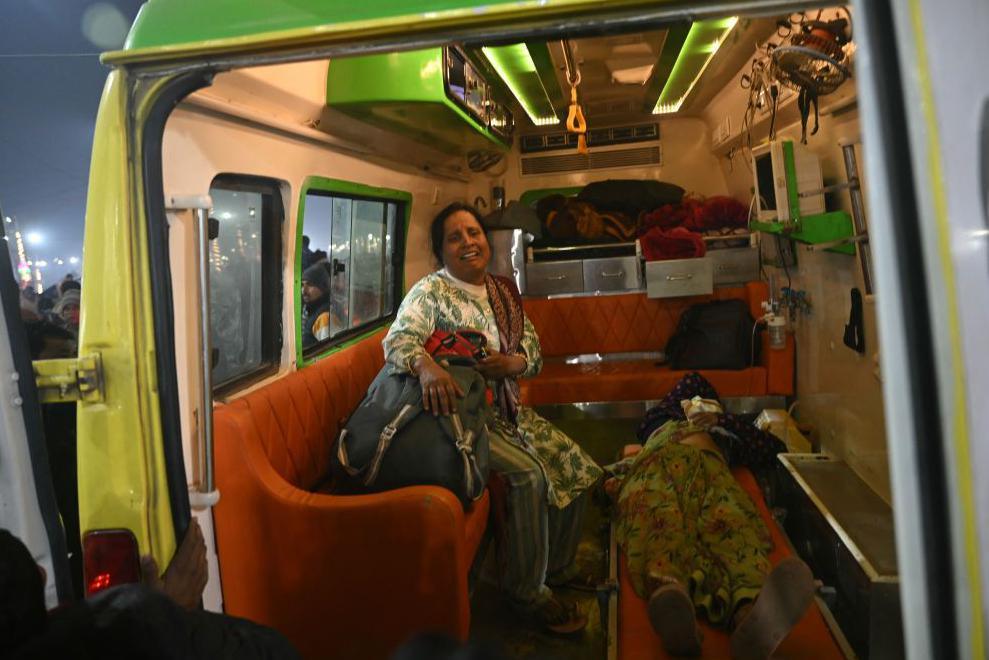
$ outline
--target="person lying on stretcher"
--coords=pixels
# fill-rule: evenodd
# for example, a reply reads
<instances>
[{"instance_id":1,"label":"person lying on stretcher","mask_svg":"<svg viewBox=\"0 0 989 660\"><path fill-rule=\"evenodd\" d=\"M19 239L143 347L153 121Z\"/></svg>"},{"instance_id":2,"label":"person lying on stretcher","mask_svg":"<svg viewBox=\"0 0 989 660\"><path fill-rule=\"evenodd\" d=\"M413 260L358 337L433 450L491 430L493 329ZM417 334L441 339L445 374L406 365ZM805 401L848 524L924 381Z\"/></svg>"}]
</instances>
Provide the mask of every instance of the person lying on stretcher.
<instances>
[{"instance_id":1,"label":"person lying on stretcher","mask_svg":"<svg viewBox=\"0 0 989 660\"><path fill-rule=\"evenodd\" d=\"M730 466L741 464L758 469L770 464L775 454L786 450L782 442L735 416L723 414L714 388L695 372L685 377L648 417L644 425L653 429L640 453L607 468L615 475L604 486L616 501L616 536L626 555L632 585L639 596L648 599L649 619L670 656L695 656L701 654L701 634L696 621L696 612L703 612L711 624L730 629L733 658L768 658L806 611L816 589L810 569L799 559L788 557L774 567L770 565L771 538L753 502L730 473Z\"/></svg>"}]
</instances>

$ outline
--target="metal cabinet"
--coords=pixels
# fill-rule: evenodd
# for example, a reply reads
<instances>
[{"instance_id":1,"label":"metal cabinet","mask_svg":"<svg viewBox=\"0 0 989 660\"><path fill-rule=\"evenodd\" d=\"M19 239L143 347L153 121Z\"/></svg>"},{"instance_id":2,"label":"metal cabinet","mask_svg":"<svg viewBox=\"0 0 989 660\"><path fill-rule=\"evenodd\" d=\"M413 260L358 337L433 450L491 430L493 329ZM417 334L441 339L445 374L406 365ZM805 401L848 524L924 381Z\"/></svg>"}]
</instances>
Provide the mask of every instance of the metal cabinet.
<instances>
[{"instance_id":1,"label":"metal cabinet","mask_svg":"<svg viewBox=\"0 0 989 660\"><path fill-rule=\"evenodd\" d=\"M530 296L543 296L568 293L578 293L584 290L582 260L569 260L567 261L535 262L528 263L526 267L526 294Z\"/></svg>"},{"instance_id":2,"label":"metal cabinet","mask_svg":"<svg viewBox=\"0 0 989 660\"><path fill-rule=\"evenodd\" d=\"M713 283L717 285L740 284L759 280L759 258L758 249L753 247L712 249L706 254L712 262L713 272Z\"/></svg>"},{"instance_id":3,"label":"metal cabinet","mask_svg":"<svg viewBox=\"0 0 989 660\"><path fill-rule=\"evenodd\" d=\"M636 256L588 259L583 260L583 289L588 292L634 290L641 288L640 262Z\"/></svg>"},{"instance_id":4,"label":"metal cabinet","mask_svg":"<svg viewBox=\"0 0 989 660\"><path fill-rule=\"evenodd\" d=\"M688 296L709 294L713 292L713 265L709 257L675 260L651 261L646 263L646 279L647 297L654 298Z\"/></svg>"}]
</instances>

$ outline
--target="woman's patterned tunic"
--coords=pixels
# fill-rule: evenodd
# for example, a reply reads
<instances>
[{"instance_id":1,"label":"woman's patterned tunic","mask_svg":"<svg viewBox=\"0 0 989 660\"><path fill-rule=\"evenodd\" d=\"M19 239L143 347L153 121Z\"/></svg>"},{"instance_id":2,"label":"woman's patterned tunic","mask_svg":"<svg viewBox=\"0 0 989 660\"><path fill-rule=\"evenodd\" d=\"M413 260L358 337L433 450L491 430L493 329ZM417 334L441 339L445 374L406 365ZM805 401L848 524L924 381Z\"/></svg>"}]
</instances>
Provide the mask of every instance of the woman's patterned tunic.
<instances>
[{"instance_id":1,"label":"woman's patterned tunic","mask_svg":"<svg viewBox=\"0 0 989 660\"><path fill-rule=\"evenodd\" d=\"M424 344L435 330L453 331L466 328L484 332L493 351L499 346L499 334L493 311L487 300L475 298L449 281L441 271L428 275L414 285L401 304L396 318L383 342L386 360L398 372L408 373L417 358L424 354ZM548 503L559 508L564 507L594 483L602 473L596 463L569 437L526 406L520 406L517 419L517 432L512 440L539 463L546 477ZM529 366L521 377L530 377L539 373L542 363L538 338L530 321L526 317L524 334L520 345Z\"/></svg>"}]
</instances>

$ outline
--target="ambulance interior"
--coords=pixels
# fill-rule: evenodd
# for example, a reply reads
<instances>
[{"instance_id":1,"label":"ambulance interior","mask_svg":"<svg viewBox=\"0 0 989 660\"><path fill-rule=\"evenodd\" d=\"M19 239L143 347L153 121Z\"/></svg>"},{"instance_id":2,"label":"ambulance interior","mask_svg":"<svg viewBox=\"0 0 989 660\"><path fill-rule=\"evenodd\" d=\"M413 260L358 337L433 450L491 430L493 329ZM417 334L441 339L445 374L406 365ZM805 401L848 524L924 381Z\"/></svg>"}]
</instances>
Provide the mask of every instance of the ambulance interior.
<instances>
[{"instance_id":1,"label":"ambulance interior","mask_svg":"<svg viewBox=\"0 0 989 660\"><path fill-rule=\"evenodd\" d=\"M726 17L663 25L639 33L607 29L524 42L454 43L423 50L272 64L219 72L210 85L185 97L167 119L161 151L165 199L210 194L209 288L217 502L208 525L216 554L206 605L275 626L309 657L334 644L342 657L384 657L417 626L499 643L511 657L666 657L647 620L644 601L631 590L604 508L590 505L577 562L596 579L596 589L563 593L589 613L590 625L578 639L550 637L512 617L497 592L488 497L481 512L451 513L458 535L443 568L388 559L407 552L391 534L387 494L354 497L326 494L325 474L336 434L382 363L380 340L406 290L435 267L428 244L429 221L447 203L465 200L491 219L492 270L516 279L544 348L544 373L523 386L523 397L605 465L632 449L643 414L687 371L672 368L664 351L686 309L712 300L745 299L758 326L752 333L753 359L745 369L702 368L730 411L758 416L789 448L769 480L736 475L759 505L776 542L773 558L797 553L821 582L814 605L778 651L786 657L901 657L903 652L883 401L871 260L856 85L854 17L844 6L782 16ZM196 481L197 411L203 406L195 214L176 202L168 220L178 383L187 472ZM587 185L608 181L663 182L674 197L637 212L573 205ZM314 342L304 337L301 277L310 260L309 250L328 263L332 310L329 337ZM726 657L726 633L705 627L704 657ZM404 578L454 571L440 586ZM440 612L430 603L447 588L451 605ZM362 610L380 612L373 634Z\"/></svg>"}]
</instances>

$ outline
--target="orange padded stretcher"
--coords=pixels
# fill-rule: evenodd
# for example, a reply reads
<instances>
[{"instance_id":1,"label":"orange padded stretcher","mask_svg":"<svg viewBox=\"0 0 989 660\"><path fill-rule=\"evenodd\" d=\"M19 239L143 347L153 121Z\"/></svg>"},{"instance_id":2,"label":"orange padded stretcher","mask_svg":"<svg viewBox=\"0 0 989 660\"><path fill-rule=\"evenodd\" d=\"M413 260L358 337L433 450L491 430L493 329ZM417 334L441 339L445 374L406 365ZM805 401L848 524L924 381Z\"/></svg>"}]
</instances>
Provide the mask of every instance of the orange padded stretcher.
<instances>
[{"instance_id":1,"label":"orange padded stretcher","mask_svg":"<svg viewBox=\"0 0 989 660\"><path fill-rule=\"evenodd\" d=\"M618 657L622 660L664 660L671 657L666 654L648 619L647 603L634 592L624 554L619 554ZM772 657L779 659L794 659L837 660L845 657L832 635L815 601ZM774 547L769 557L774 565L784 558L793 554L780 530L771 516L753 474L747 468L734 468L732 474L757 505L760 514L771 534ZM724 630L711 627L701 616L700 623L703 634L702 658L726 659L731 657L728 634ZM626 447L625 455L631 455L640 450L638 446Z\"/></svg>"}]
</instances>

